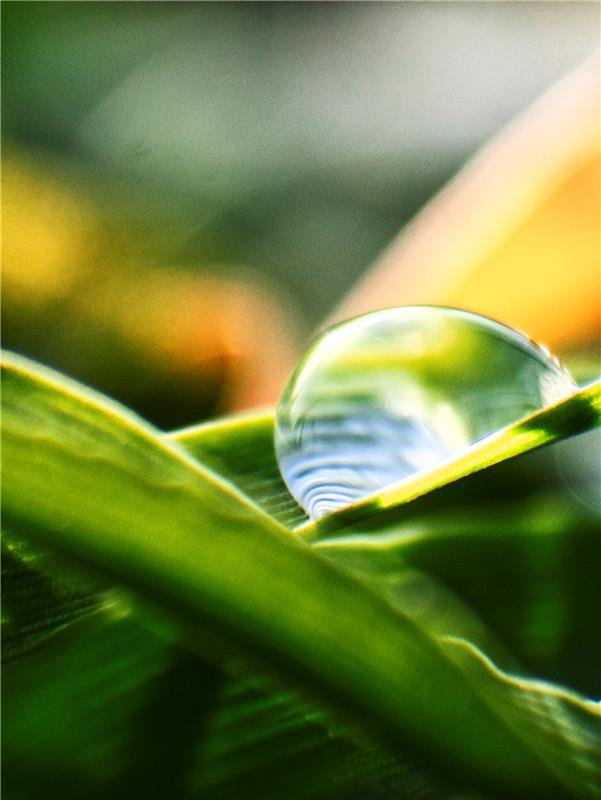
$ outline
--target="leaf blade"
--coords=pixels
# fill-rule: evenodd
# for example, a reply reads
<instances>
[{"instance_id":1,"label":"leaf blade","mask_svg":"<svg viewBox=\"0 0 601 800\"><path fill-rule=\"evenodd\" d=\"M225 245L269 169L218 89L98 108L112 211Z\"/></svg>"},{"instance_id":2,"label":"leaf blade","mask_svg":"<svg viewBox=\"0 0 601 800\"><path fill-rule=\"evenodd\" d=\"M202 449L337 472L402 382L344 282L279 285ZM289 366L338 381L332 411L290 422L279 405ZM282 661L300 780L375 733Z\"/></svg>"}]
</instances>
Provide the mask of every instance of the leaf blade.
<instances>
[{"instance_id":1,"label":"leaf blade","mask_svg":"<svg viewBox=\"0 0 601 800\"><path fill-rule=\"evenodd\" d=\"M9 523L24 535L77 558L171 610L181 621L202 619L350 704L357 711L366 712L397 736L435 755L440 761L529 792L564 793L562 766L550 768L515 731L509 729L446 656L436 640L364 583L335 568L236 491L150 429L113 406L20 360L8 357L4 385L4 506ZM442 703L430 704L432 691L447 699Z\"/></svg>"},{"instance_id":2,"label":"leaf blade","mask_svg":"<svg viewBox=\"0 0 601 800\"><path fill-rule=\"evenodd\" d=\"M388 486L350 507L339 510L316 522L309 520L290 495L281 476L273 450L273 415L268 411L207 423L166 434L168 441L177 442L196 458L213 464L217 470L227 475L257 506L269 511L285 525L291 527L309 541L347 534L349 529L378 515L410 504L459 481L468 481L482 471L560 440L601 426L601 379L580 389L568 398L541 410L476 443L448 461ZM251 445L264 454L259 462L244 453L252 452ZM241 446L243 457L242 469L232 455L233 450L238 455Z\"/></svg>"}]
</instances>

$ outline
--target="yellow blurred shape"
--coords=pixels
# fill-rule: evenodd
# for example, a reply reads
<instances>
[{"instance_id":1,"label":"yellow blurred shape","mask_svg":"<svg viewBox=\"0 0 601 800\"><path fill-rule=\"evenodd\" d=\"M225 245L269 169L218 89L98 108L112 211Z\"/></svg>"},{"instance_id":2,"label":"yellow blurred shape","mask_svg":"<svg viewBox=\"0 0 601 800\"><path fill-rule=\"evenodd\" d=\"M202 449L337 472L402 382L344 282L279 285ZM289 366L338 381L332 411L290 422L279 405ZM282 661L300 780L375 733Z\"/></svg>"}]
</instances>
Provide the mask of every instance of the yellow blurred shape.
<instances>
[{"instance_id":1,"label":"yellow blurred shape","mask_svg":"<svg viewBox=\"0 0 601 800\"><path fill-rule=\"evenodd\" d=\"M597 58L565 78L498 136L442 191L423 210L390 247L333 315L332 322L382 307L405 304L437 304L461 307L494 317L557 349L564 349L592 341L598 335L601 314L599 108L599 66Z\"/></svg>"},{"instance_id":2,"label":"yellow blurred shape","mask_svg":"<svg viewBox=\"0 0 601 800\"><path fill-rule=\"evenodd\" d=\"M95 235L95 210L54 179L51 174L39 165L31 166L24 160L5 153L2 166L2 258L4 287L13 301L31 305L61 299L70 293L72 287L86 269L89 239Z\"/></svg>"}]
</instances>

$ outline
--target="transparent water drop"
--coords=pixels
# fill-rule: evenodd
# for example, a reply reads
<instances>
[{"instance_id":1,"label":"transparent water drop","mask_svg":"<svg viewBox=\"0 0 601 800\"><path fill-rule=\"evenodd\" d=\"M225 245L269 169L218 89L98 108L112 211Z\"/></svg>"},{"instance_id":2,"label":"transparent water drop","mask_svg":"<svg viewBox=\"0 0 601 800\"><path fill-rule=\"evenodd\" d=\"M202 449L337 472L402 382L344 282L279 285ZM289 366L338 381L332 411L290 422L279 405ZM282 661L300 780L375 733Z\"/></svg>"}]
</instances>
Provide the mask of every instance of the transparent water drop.
<instances>
[{"instance_id":1,"label":"transparent water drop","mask_svg":"<svg viewBox=\"0 0 601 800\"><path fill-rule=\"evenodd\" d=\"M289 490L310 517L316 519L350 504L396 481L445 460L470 444L573 392L577 387L567 372L545 351L517 332L482 316L449 308L414 306L379 311L349 320L326 331L311 347L289 380L276 411L275 445L279 466Z\"/></svg>"}]
</instances>

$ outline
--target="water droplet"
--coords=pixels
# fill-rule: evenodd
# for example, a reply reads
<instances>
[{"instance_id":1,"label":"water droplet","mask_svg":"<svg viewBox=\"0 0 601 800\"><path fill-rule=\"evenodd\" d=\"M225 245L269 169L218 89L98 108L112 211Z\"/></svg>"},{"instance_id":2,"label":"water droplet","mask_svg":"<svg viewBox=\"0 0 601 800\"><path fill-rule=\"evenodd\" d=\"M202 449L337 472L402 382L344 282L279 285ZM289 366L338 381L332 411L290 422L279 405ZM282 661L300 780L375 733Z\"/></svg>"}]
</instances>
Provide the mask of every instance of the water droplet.
<instances>
[{"instance_id":1,"label":"water droplet","mask_svg":"<svg viewBox=\"0 0 601 800\"><path fill-rule=\"evenodd\" d=\"M447 308L416 306L377 311L343 323L328 330L314 343L291 377L277 408L275 443L280 470L291 493L314 520L349 505L382 487L449 458L471 443L573 392L576 387L568 373L545 351L517 332L486 318L471 313Z\"/></svg>"}]
</instances>

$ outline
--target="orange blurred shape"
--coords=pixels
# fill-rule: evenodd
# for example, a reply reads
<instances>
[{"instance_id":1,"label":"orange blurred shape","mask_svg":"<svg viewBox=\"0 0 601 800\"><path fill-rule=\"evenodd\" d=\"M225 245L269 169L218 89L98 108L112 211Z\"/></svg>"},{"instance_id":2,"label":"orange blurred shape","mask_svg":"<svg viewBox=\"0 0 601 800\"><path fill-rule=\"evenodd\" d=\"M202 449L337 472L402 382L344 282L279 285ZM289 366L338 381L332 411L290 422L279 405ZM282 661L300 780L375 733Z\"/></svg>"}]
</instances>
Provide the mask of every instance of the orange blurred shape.
<instances>
[{"instance_id":1,"label":"orange blurred shape","mask_svg":"<svg viewBox=\"0 0 601 800\"><path fill-rule=\"evenodd\" d=\"M332 321L388 306L407 304L437 304L461 307L491 316L560 351L596 340L601 322L600 212L599 64L597 57L562 80L480 152L447 187L442 190L406 228L333 315Z\"/></svg>"},{"instance_id":2,"label":"orange blurred shape","mask_svg":"<svg viewBox=\"0 0 601 800\"><path fill-rule=\"evenodd\" d=\"M238 267L220 266L207 273L206 265L197 272L151 270L144 273L138 281L113 285L105 295L105 303L97 296L92 300L91 313L102 309L101 314L129 342L136 345L140 352L162 363L164 371L201 379L208 377L221 384L219 402L221 410L252 408L270 402L278 393L297 356L297 349L291 331L293 317L291 312L260 276Z\"/></svg>"}]
</instances>

